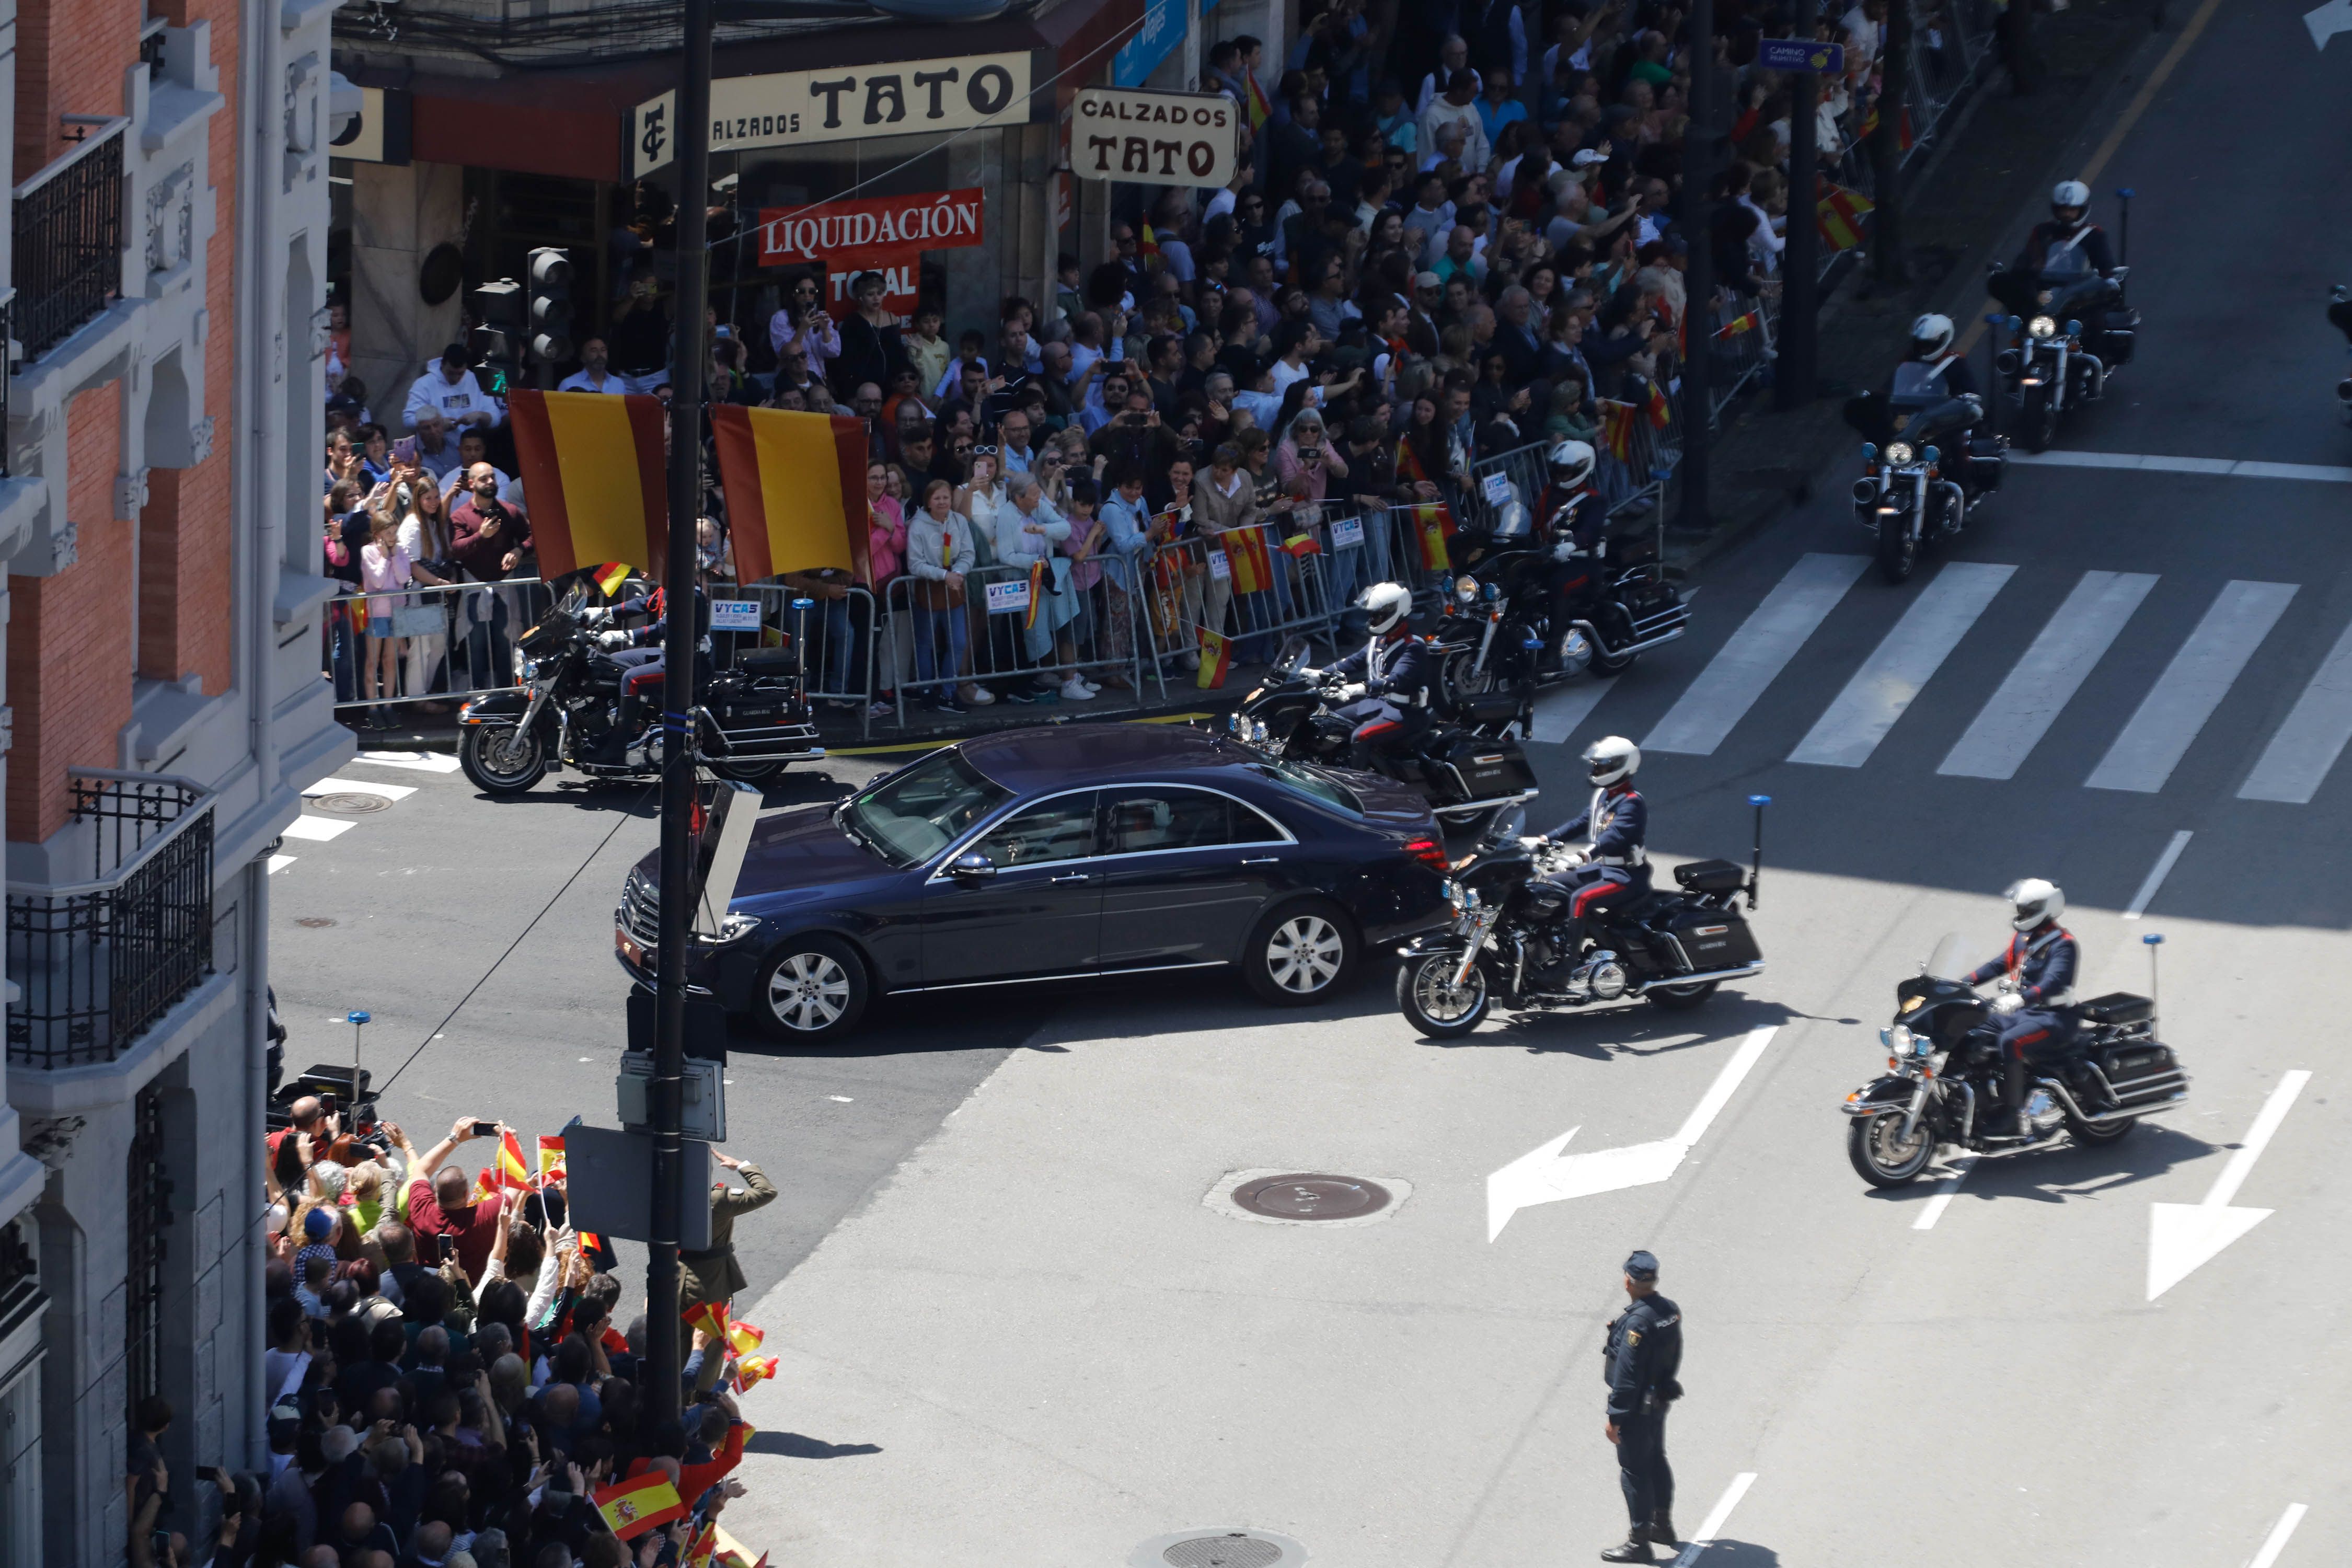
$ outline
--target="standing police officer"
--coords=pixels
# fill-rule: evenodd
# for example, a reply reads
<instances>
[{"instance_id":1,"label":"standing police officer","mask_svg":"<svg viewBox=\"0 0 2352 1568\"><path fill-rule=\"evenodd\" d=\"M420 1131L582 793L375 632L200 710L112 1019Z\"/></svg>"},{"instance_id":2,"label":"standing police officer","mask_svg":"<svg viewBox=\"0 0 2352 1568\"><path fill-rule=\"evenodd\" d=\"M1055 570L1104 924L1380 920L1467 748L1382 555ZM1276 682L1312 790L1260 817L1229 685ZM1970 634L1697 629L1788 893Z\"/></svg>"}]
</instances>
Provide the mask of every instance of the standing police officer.
<instances>
[{"instance_id":1,"label":"standing police officer","mask_svg":"<svg viewBox=\"0 0 2352 1568\"><path fill-rule=\"evenodd\" d=\"M1664 1452L1664 1426L1669 1403L1684 1392L1676 1379L1682 1352L1681 1314L1675 1303L1657 1293L1658 1260L1647 1250L1636 1250L1623 1264L1624 1288L1632 1302L1608 1326L1603 1359L1608 1387L1606 1436L1617 1448L1622 1485L1632 1524L1626 1542L1599 1553L1608 1563L1654 1563L1652 1543L1673 1547L1677 1540L1670 1517L1674 1479Z\"/></svg>"}]
</instances>

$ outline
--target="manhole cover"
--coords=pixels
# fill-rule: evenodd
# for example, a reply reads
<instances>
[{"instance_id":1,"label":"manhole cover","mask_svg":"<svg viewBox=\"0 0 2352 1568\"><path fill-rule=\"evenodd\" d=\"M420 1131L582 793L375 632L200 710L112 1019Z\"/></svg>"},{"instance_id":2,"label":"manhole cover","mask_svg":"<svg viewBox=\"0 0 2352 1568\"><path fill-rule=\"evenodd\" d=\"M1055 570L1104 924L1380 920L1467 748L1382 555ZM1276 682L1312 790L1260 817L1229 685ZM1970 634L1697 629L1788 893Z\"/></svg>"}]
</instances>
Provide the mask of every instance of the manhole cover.
<instances>
[{"instance_id":1,"label":"manhole cover","mask_svg":"<svg viewBox=\"0 0 2352 1568\"><path fill-rule=\"evenodd\" d=\"M295 921L299 926L313 929L333 928L338 923L334 919L326 917L301 917Z\"/></svg>"},{"instance_id":2,"label":"manhole cover","mask_svg":"<svg viewBox=\"0 0 2352 1568\"><path fill-rule=\"evenodd\" d=\"M1274 1568L1286 1561L1286 1554L1281 1545L1273 1541L1240 1531L1224 1534L1194 1538L1171 1543L1161 1554L1161 1561L1174 1568Z\"/></svg>"},{"instance_id":3,"label":"manhole cover","mask_svg":"<svg viewBox=\"0 0 2352 1568\"><path fill-rule=\"evenodd\" d=\"M388 808L392 803L384 797L372 794L347 792L325 795L309 798L308 803L313 809L330 814L356 816L380 812Z\"/></svg>"},{"instance_id":4,"label":"manhole cover","mask_svg":"<svg viewBox=\"0 0 2352 1568\"><path fill-rule=\"evenodd\" d=\"M1360 1217L1379 1212L1391 1201L1390 1191L1376 1182L1346 1176L1317 1173L1288 1173L1254 1180L1234 1189L1232 1201L1245 1211L1271 1217L1294 1220L1336 1220Z\"/></svg>"}]
</instances>

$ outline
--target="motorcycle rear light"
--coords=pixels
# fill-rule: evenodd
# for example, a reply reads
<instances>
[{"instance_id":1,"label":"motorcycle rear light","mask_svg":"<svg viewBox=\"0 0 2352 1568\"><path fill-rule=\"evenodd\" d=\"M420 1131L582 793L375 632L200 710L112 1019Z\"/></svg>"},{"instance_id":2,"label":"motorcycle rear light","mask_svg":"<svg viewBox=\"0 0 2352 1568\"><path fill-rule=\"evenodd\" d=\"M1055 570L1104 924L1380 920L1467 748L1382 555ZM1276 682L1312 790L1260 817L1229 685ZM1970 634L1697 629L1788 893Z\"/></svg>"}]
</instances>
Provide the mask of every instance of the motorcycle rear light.
<instances>
[{"instance_id":1,"label":"motorcycle rear light","mask_svg":"<svg viewBox=\"0 0 2352 1568\"><path fill-rule=\"evenodd\" d=\"M1416 837L1407 842L1404 847L1405 853L1411 858L1442 871L1449 869L1451 866L1441 843L1437 839L1427 837Z\"/></svg>"}]
</instances>

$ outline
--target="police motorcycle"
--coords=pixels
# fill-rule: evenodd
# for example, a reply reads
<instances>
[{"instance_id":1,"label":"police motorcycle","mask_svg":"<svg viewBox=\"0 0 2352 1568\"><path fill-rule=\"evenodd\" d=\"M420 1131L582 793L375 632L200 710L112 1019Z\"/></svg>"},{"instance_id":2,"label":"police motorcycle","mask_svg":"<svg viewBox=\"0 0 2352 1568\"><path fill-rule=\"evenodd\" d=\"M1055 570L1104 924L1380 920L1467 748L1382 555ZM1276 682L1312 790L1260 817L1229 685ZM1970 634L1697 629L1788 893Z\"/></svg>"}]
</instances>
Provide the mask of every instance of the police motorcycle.
<instances>
[{"instance_id":1,"label":"police motorcycle","mask_svg":"<svg viewBox=\"0 0 2352 1568\"><path fill-rule=\"evenodd\" d=\"M2331 323L2345 333L2348 343L2352 343L2352 290L2341 284L2333 289L2327 314ZM2336 392L2340 416L2347 426L2352 426L2352 374L2337 383Z\"/></svg>"},{"instance_id":2,"label":"police motorcycle","mask_svg":"<svg viewBox=\"0 0 2352 1568\"><path fill-rule=\"evenodd\" d=\"M1587 489L1597 458L1588 443L1560 441L1549 455L1551 485L1543 501L1550 511L1538 535L1528 508L1516 499L1499 509L1490 542L1452 583L1434 636L1444 649L1439 662L1441 688L1450 701L1502 689L1528 693L1584 675L1614 676L1630 667L1641 653L1684 637L1691 617L1680 572L1660 562L1656 524L1644 522L1612 533L1601 499Z\"/></svg>"},{"instance_id":3,"label":"police motorcycle","mask_svg":"<svg viewBox=\"0 0 2352 1568\"><path fill-rule=\"evenodd\" d=\"M614 658L604 646L610 630L650 615L649 583L636 574L600 582L590 568L556 579L551 607L517 638L521 684L469 699L460 710L460 765L467 778L488 795L515 795L530 790L549 772L568 764L592 780L653 780L662 768L663 742L660 674ZM719 776L749 784L761 784L793 763L824 756L808 711L796 639L787 632L783 646L744 650L725 668L710 669L711 639L706 631L698 643L701 659L690 718L697 753ZM803 624L814 601L794 601Z\"/></svg>"},{"instance_id":4,"label":"police motorcycle","mask_svg":"<svg viewBox=\"0 0 2352 1568\"><path fill-rule=\"evenodd\" d=\"M1758 974L1764 963L1738 901L1754 910L1760 874L1762 811L1769 797L1752 796L1758 824L1751 868L1718 858L1675 867L1676 891L1650 890L1586 919L1575 938L1570 890L1547 879L1577 864L1577 852L1541 837L1524 837L1525 809L1517 805L1496 815L1470 855L1455 864L1446 891L1454 918L1452 928L1416 939L1403 947L1396 988L1400 1012L1425 1037L1448 1039L1474 1031L1496 1005L1528 1013L1638 997L1667 1012L1698 1007L1725 982Z\"/></svg>"},{"instance_id":5,"label":"police motorcycle","mask_svg":"<svg viewBox=\"0 0 2352 1568\"><path fill-rule=\"evenodd\" d=\"M1439 717L1412 752L1381 760L1379 772L1423 795L1441 821L1461 826L1480 816L1533 796L1538 785L1514 727L1523 731L1529 716L1525 698L1507 692L1467 698ZM1339 769L1351 768L1353 723L1335 711L1333 682L1309 675L1307 639L1297 636L1287 640L1262 681L1247 694L1227 721L1228 731L1235 740L1277 757Z\"/></svg>"},{"instance_id":6,"label":"police motorcycle","mask_svg":"<svg viewBox=\"0 0 2352 1568\"><path fill-rule=\"evenodd\" d=\"M1894 1022L1879 1035L1888 1053L1886 1073L1845 1097L1849 1158L1856 1173L1875 1187L1898 1187L1919 1177L1945 1145L1981 1155L2049 1147L2063 1133L2078 1143L2095 1146L2117 1142L2143 1116L2173 1110L2189 1100L2188 1079L2172 1050L2158 1040L2154 1001L2118 991L2058 1011L2072 1017L2077 1029L2065 1059L2034 1068L2026 1088L2024 1110L2032 1131L2022 1137L2013 1131L2012 1108L1999 1104L2004 1069L1990 1022L1996 1009L1968 983L1973 947L1955 932L1943 937L1916 976L1898 983ZM1994 995L2015 988L2006 976L1996 984Z\"/></svg>"},{"instance_id":7,"label":"police motorcycle","mask_svg":"<svg viewBox=\"0 0 2352 1568\"><path fill-rule=\"evenodd\" d=\"M1875 555L1882 575L1890 583L1902 584L1913 574L1924 549L1959 534L1974 507L1998 489L2006 468L2006 438L1974 433L1985 411L1951 353L1952 323L1941 315L1927 315L1914 322L1913 353L1896 366L1887 395L1866 393L1848 401L1843 416L1865 439L1861 452L1866 469L1852 489L1856 521L1877 535Z\"/></svg>"},{"instance_id":8,"label":"police motorcycle","mask_svg":"<svg viewBox=\"0 0 2352 1568\"><path fill-rule=\"evenodd\" d=\"M2048 448L2066 410L2102 397L2108 377L2131 359L2140 319L2126 300L2128 264L2101 269L2085 240L2100 232L2081 218L2090 198L2086 185L2069 180L2053 191L2053 214L2078 214L2065 237L2045 246L2039 269L1990 266L1988 292L2010 312L2005 324L2012 342L1994 359L2021 445L2037 455ZM2123 189L2123 251L2127 261L2129 189ZM2096 331L2085 332L2085 316L2096 318ZM2037 241L2053 225L2036 229ZM2104 255L2104 238L2095 247Z\"/></svg>"}]
</instances>

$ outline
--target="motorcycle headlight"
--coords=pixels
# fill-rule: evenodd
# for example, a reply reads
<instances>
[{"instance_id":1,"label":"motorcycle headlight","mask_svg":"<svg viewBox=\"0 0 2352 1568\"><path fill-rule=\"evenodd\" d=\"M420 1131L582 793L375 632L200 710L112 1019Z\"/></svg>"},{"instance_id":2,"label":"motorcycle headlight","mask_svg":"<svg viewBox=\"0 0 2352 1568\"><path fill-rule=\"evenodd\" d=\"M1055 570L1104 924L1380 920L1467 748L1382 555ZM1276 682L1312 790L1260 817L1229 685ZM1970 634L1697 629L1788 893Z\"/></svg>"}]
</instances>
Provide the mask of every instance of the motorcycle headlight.
<instances>
[{"instance_id":1,"label":"motorcycle headlight","mask_svg":"<svg viewBox=\"0 0 2352 1568\"><path fill-rule=\"evenodd\" d=\"M1465 605L1473 603L1478 599L1480 592L1479 583L1473 577L1465 575L1456 579L1454 585L1454 593L1458 601Z\"/></svg>"},{"instance_id":2,"label":"motorcycle headlight","mask_svg":"<svg viewBox=\"0 0 2352 1568\"><path fill-rule=\"evenodd\" d=\"M1910 444L1904 442L1895 442L1889 444L1885 449L1886 461L1891 465L1899 467L1909 464L1914 460L1915 451Z\"/></svg>"},{"instance_id":3,"label":"motorcycle headlight","mask_svg":"<svg viewBox=\"0 0 2352 1568\"><path fill-rule=\"evenodd\" d=\"M1907 1026L1898 1024L1882 1031L1882 1040L1891 1051L1897 1055L1906 1055L1911 1053L1915 1034Z\"/></svg>"},{"instance_id":4,"label":"motorcycle headlight","mask_svg":"<svg viewBox=\"0 0 2352 1568\"><path fill-rule=\"evenodd\" d=\"M2031 321L2028 328L2029 335L2037 339L2053 337L2056 331L2056 323L2051 316L2038 315Z\"/></svg>"}]
</instances>

